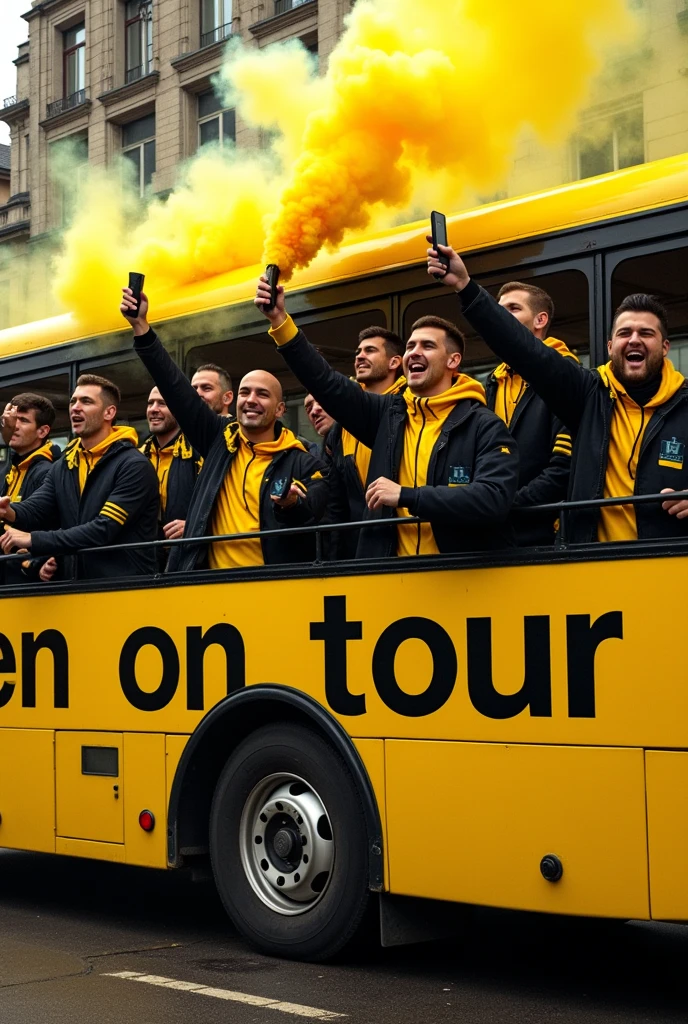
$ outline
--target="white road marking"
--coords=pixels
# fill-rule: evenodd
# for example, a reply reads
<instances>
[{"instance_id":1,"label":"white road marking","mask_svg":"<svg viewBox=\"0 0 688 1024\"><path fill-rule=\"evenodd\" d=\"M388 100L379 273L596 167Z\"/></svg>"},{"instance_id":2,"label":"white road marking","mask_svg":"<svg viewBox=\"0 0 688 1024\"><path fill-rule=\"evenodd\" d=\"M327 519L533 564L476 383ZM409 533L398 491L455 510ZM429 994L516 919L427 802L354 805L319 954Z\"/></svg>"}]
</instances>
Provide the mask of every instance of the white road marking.
<instances>
[{"instance_id":1,"label":"white road marking","mask_svg":"<svg viewBox=\"0 0 688 1024\"><path fill-rule=\"evenodd\" d=\"M258 1006L298 1016L326 1021L338 1018L346 1018L346 1014L294 1003L286 1002L221 988L211 987L196 983L181 981L165 977L130 971L106 972L103 976L135 981L170 989L198 994L220 999Z\"/></svg>"}]
</instances>

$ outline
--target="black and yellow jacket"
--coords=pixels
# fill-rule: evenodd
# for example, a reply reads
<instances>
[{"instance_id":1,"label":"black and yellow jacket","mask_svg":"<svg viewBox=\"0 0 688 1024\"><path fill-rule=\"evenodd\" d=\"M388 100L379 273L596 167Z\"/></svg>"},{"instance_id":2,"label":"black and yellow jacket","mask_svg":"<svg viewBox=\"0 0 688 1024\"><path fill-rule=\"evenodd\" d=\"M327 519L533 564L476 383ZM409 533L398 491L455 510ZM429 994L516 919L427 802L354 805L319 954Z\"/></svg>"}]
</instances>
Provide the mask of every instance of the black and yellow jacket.
<instances>
[{"instance_id":1,"label":"black and yellow jacket","mask_svg":"<svg viewBox=\"0 0 688 1024\"><path fill-rule=\"evenodd\" d=\"M590 370L546 347L473 280L459 295L464 317L495 353L525 377L555 415L568 425L575 437L568 494L570 501L634 494L658 493L663 489L688 490L688 460L685 453L688 440L688 384L665 358L659 392L643 408L634 403L615 379L609 364ZM681 538L688 537L688 520L670 515L657 503L639 505L628 512L593 509L567 512L566 535L570 542L592 542L598 540Z\"/></svg>"},{"instance_id":2,"label":"black and yellow jacket","mask_svg":"<svg viewBox=\"0 0 688 1024\"><path fill-rule=\"evenodd\" d=\"M363 520L366 511L365 492L371 455L371 449L364 445L339 423L335 423L326 438L326 450L332 461L331 480L331 491L333 495L331 505L336 511L337 519L332 521L354 522ZM354 557L358 542L358 531L349 530L338 535L337 558ZM407 386L405 377L401 376L383 394L402 394Z\"/></svg>"},{"instance_id":3,"label":"black and yellow jacket","mask_svg":"<svg viewBox=\"0 0 688 1024\"><path fill-rule=\"evenodd\" d=\"M19 502L30 497L42 484L53 463L62 455L61 449L48 440L32 452L24 455L12 452L10 469L0 487L0 496L9 496L13 502ZM2 574L4 584L28 582L28 577L21 572L20 561L17 560L5 563ZM40 566L41 561L36 560L36 572Z\"/></svg>"},{"instance_id":4,"label":"black and yellow jacket","mask_svg":"<svg viewBox=\"0 0 688 1024\"><path fill-rule=\"evenodd\" d=\"M486 408L483 389L475 382L464 378L456 382L456 392L429 399L414 399L409 390L399 394L379 395L367 391L331 367L289 320L287 336L276 337L282 356L301 383L340 424L372 451L368 477L369 483L382 476L402 483L400 509L385 507L372 511L365 508L365 520L403 517L404 512L430 521L430 527L410 526L403 530L361 530L357 557L381 557L408 552L409 541L402 545L401 533L416 538L415 548L420 554L426 551L453 552L499 549L513 544L513 533L507 522L518 479L517 447L503 423ZM414 487L413 472L414 459L405 444L407 431L415 433L419 447L422 442L425 422L440 426L424 461L423 479ZM440 424L437 413L427 403L444 406Z\"/></svg>"},{"instance_id":5,"label":"black and yellow jacket","mask_svg":"<svg viewBox=\"0 0 688 1024\"><path fill-rule=\"evenodd\" d=\"M518 445L520 465L519 484L514 503L515 509L553 503L565 500L568 489L572 450L571 435L558 417L554 416L546 404L519 374L515 373L506 363L501 363L489 377L485 386L488 406L504 421ZM515 512L511 517L519 545L551 545L554 541L554 525L558 516L554 514L523 513ZM540 343L556 350L562 358L577 359L564 343L554 338L548 338Z\"/></svg>"},{"instance_id":6,"label":"black and yellow jacket","mask_svg":"<svg viewBox=\"0 0 688 1024\"><path fill-rule=\"evenodd\" d=\"M146 335L135 338L134 346L184 433L204 460L191 501L186 520L185 537L209 536L213 522L217 521L224 495L225 477L238 453L244 456L247 443L236 420L216 415L198 396L185 376L167 353L152 328ZM273 447L272 457L259 483L259 493L254 495L260 529L267 530L312 525L322 520L328 500L325 464L305 449L304 445L278 421L275 426L275 441L259 447ZM289 535L282 537L274 534L260 539L260 563L252 556L248 564L279 564L312 561L316 555L313 535ZM270 498L270 482L278 475L288 475L302 483L306 493L295 505L287 509L279 508ZM167 571L184 571L207 564L207 552L192 545L177 545L172 548ZM248 540L246 547L256 543Z\"/></svg>"},{"instance_id":7,"label":"black and yellow jacket","mask_svg":"<svg viewBox=\"0 0 688 1024\"><path fill-rule=\"evenodd\" d=\"M119 552L99 552L99 546L157 540L158 491L156 474L148 461L136 448L138 440L135 431L128 427L115 427L106 440L90 451L84 451L79 438L72 441L61 458L55 462L45 477L43 485L30 498L12 506L16 514L15 527L32 534L32 555L63 556L82 548L93 548L76 556L73 563L65 565L62 575L92 578L146 574L156 572L156 558L153 548L129 549Z\"/></svg>"},{"instance_id":8,"label":"black and yellow jacket","mask_svg":"<svg viewBox=\"0 0 688 1024\"><path fill-rule=\"evenodd\" d=\"M161 527L172 521L186 519L191 498L202 460L198 452L194 450L180 430L165 446L161 448L155 435L150 435L139 449L151 463L158 479L160 500L159 519Z\"/></svg>"}]
</instances>

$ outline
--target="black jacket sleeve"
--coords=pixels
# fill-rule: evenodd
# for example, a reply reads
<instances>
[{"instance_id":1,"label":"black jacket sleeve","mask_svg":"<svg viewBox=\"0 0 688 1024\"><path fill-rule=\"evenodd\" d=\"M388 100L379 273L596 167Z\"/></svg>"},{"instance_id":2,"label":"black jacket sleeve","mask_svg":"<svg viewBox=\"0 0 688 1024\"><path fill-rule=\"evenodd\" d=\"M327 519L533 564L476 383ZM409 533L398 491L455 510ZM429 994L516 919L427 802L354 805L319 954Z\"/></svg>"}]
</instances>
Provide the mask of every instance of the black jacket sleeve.
<instances>
[{"instance_id":1,"label":"black jacket sleeve","mask_svg":"<svg viewBox=\"0 0 688 1024\"><path fill-rule=\"evenodd\" d=\"M64 529L41 531L32 531L32 554L37 555L57 555L85 548L97 547L117 543L122 530L148 506L158 501L158 486L156 474L148 460L142 457L134 459L123 459L117 471L111 492L100 513L92 521ZM116 507L114 519L107 511L109 505ZM46 487L42 487L28 504L41 494ZM155 540L157 536L153 535L148 539ZM52 473L49 479L55 479Z\"/></svg>"},{"instance_id":2,"label":"black jacket sleeve","mask_svg":"<svg viewBox=\"0 0 688 1024\"><path fill-rule=\"evenodd\" d=\"M306 488L306 495L298 500L296 504L288 508L284 508L275 503L275 517L277 522L286 527L293 527L314 525L322 519L326 511L329 497L329 491L327 479L327 468L320 458L305 452L299 454L293 463L293 477Z\"/></svg>"},{"instance_id":3,"label":"black jacket sleeve","mask_svg":"<svg viewBox=\"0 0 688 1024\"><path fill-rule=\"evenodd\" d=\"M486 522L503 523L507 518L517 489L519 468L517 445L505 426L497 416L489 413L481 417L476 436L476 452L472 482L462 486L424 486L416 488L402 487L399 506L424 519L448 525L484 526Z\"/></svg>"},{"instance_id":4,"label":"black jacket sleeve","mask_svg":"<svg viewBox=\"0 0 688 1024\"><path fill-rule=\"evenodd\" d=\"M26 532L31 532L35 527L50 525L59 522L59 509L55 482L56 478L55 473L56 464L52 463L41 484L31 495L20 502L11 505L15 513L15 521L11 525Z\"/></svg>"},{"instance_id":5,"label":"black jacket sleeve","mask_svg":"<svg viewBox=\"0 0 688 1024\"><path fill-rule=\"evenodd\" d=\"M333 418L369 449L373 447L385 404L390 397L367 392L343 374L331 368L325 359L308 341L304 333L300 331L291 341L279 347L279 351L299 381Z\"/></svg>"},{"instance_id":6,"label":"black jacket sleeve","mask_svg":"<svg viewBox=\"0 0 688 1024\"><path fill-rule=\"evenodd\" d=\"M565 500L567 496L572 454L572 437L558 418L552 417L552 450L549 463L539 475L517 490L514 502L514 507L523 507L547 504Z\"/></svg>"},{"instance_id":7,"label":"black jacket sleeve","mask_svg":"<svg viewBox=\"0 0 688 1024\"><path fill-rule=\"evenodd\" d=\"M587 396L595 384L594 375L574 360L563 356L540 341L508 311L499 305L490 294L472 280L460 294L463 316L493 351L527 381L555 414L574 431L578 428Z\"/></svg>"},{"instance_id":8,"label":"black jacket sleeve","mask_svg":"<svg viewBox=\"0 0 688 1024\"><path fill-rule=\"evenodd\" d=\"M227 424L227 418L219 416L199 397L184 374L171 358L151 327L146 335L135 337L134 348L151 375L176 420L193 447L197 449L203 457L207 456L214 440Z\"/></svg>"}]
</instances>

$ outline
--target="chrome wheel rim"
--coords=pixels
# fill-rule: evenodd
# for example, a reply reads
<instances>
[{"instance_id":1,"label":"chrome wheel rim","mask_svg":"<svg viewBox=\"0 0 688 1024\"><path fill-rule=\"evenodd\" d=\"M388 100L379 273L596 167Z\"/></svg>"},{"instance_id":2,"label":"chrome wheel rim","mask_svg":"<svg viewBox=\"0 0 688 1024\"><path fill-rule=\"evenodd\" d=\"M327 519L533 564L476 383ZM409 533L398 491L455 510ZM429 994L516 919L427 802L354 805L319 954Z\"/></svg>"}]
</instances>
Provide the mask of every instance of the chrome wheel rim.
<instances>
[{"instance_id":1,"label":"chrome wheel rim","mask_svg":"<svg viewBox=\"0 0 688 1024\"><path fill-rule=\"evenodd\" d=\"M255 786L246 800L240 822L240 850L242 867L254 891L264 904L277 913L293 917L308 912L322 899L330 884L335 858L335 849L331 824L325 805L314 788L300 777L286 773L278 773L266 777Z\"/></svg>"}]
</instances>

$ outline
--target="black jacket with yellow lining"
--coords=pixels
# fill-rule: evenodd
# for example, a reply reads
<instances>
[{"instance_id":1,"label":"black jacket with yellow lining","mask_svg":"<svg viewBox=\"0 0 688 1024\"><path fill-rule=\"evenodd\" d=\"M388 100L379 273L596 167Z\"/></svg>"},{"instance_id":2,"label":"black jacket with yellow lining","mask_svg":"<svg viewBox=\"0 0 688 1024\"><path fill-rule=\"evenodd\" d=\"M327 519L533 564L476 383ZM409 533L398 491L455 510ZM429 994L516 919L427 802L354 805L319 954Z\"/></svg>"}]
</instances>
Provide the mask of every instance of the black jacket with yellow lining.
<instances>
[{"instance_id":1,"label":"black jacket with yellow lining","mask_svg":"<svg viewBox=\"0 0 688 1024\"><path fill-rule=\"evenodd\" d=\"M466 399L458 402L446 418L429 460L426 486L402 489L401 505L412 514L430 522L437 547L441 553L494 550L513 545L513 533L507 521L518 480L518 462L513 441L502 421L478 401ZM381 395L366 391L344 375L334 370L308 341L302 331L278 349L298 379L328 412L363 444L372 449L368 478L369 482L381 477L397 480L402 459L408 403L402 393ZM397 530L379 529L361 531L357 557L384 557L396 554ZM365 520L397 519L397 509L385 506L376 510L364 509ZM453 475L471 481L467 486L451 486Z\"/></svg>"},{"instance_id":2,"label":"black jacket with yellow lining","mask_svg":"<svg viewBox=\"0 0 688 1024\"><path fill-rule=\"evenodd\" d=\"M164 448L172 448L169 470L166 483L166 502L164 512L160 517L161 526L177 520L185 520L202 460L198 452L194 450L180 431ZM139 449L156 469L157 464L156 455L159 449L155 435L150 435Z\"/></svg>"},{"instance_id":3,"label":"black jacket with yellow lining","mask_svg":"<svg viewBox=\"0 0 688 1024\"><path fill-rule=\"evenodd\" d=\"M566 500L571 464L572 442L570 434L531 386L524 382L523 393L514 410L508 428L519 448L519 483L514 502L512 520L518 545L552 545L555 539L554 524L558 517L557 513L520 512L519 509ZM494 410L498 387L497 379L492 374L485 385L488 408Z\"/></svg>"},{"instance_id":4,"label":"black jacket with yellow lining","mask_svg":"<svg viewBox=\"0 0 688 1024\"><path fill-rule=\"evenodd\" d=\"M19 502L28 499L42 484L53 463L61 457L62 450L48 440L32 453L23 456L13 451L10 470L4 479L0 488L0 496L10 496L13 502ZM5 584L24 583L33 581L44 559L30 559L29 562L33 570L31 575L24 575L21 570L21 561L15 560L5 563L2 572L2 580Z\"/></svg>"},{"instance_id":5,"label":"black jacket with yellow lining","mask_svg":"<svg viewBox=\"0 0 688 1024\"><path fill-rule=\"evenodd\" d=\"M156 557L154 548L129 549L117 552L99 552L99 546L157 540L158 490L156 473L146 458L127 440L116 440L102 456L90 472L80 494L77 454L79 443L77 439L70 443L62 457L52 465L41 486L30 498L12 506L16 514L14 527L32 534L32 555L54 556L71 555L79 548L92 548L67 561L61 574L66 577L91 578L151 574L156 573Z\"/></svg>"},{"instance_id":6,"label":"black jacket with yellow lining","mask_svg":"<svg viewBox=\"0 0 688 1024\"><path fill-rule=\"evenodd\" d=\"M575 438L568 495L570 501L603 498L613 411L615 400L610 384L597 369L590 370L548 348L475 282L471 281L459 295L464 317L495 353L525 378L554 414L567 424ZM668 401L654 410L642 440L634 489L635 494L659 493L663 489L688 490L688 461L685 457L685 446L688 441L688 384L684 384ZM688 534L688 520L669 515L658 503L636 505L638 539L685 538ZM566 536L569 542L581 543L597 541L600 514L598 509L570 511L566 513Z\"/></svg>"},{"instance_id":7,"label":"black jacket with yellow lining","mask_svg":"<svg viewBox=\"0 0 688 1024\"><path fill-rule=\"evenodd\" d=\"M152 329L146 335L135 338L135 350L148 370L185 435L204 459L186 517L185 537L208 536L214 507L224 479L236 452L236 435L240 426L233 418L218 416L198 396L186 377L173 361ZM325 463L300 447L278 452L262 479L259 498L260 529L265 530L314 525L322 519L328 503L328 489ZM315 559L315 540L313 535L288 535L284 537L275 534L260 538L264 564L281 564L311 561ZM270 499L270 482L277 475L288 475L306 485L307 495L289 509L281 509ZM190 570L205 565L207 552L192 545L176 545L171 550L167 572ZM276 437L283 428L279 420L276 424Z\"/></svg>"}]
</instances>

